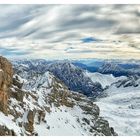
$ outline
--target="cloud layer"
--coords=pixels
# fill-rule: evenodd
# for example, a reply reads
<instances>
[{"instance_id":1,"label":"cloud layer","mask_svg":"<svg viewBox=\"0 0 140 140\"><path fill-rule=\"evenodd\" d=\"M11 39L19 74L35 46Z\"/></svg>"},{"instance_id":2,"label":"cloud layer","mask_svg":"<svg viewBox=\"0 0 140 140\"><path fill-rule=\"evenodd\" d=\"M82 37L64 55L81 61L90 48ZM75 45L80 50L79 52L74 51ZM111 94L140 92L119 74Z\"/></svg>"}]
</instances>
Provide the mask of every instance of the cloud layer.
<instances>
[{"instance_id":1,"label":"cloud layer","mask_svg":"<svg viewBox=\"0 0 140 140\"><path fill-rule=\"evenodd\" d=\"M0 22L1 20L0 29L0 54L10 58L44 58L53 59L76 58L117 58L128 59L132 58L136 59L140 59L140 5L0 5ZM96 41L84 42L82 41L89 38L91 39L96 39Z\"/></svg>"}]
</instances>

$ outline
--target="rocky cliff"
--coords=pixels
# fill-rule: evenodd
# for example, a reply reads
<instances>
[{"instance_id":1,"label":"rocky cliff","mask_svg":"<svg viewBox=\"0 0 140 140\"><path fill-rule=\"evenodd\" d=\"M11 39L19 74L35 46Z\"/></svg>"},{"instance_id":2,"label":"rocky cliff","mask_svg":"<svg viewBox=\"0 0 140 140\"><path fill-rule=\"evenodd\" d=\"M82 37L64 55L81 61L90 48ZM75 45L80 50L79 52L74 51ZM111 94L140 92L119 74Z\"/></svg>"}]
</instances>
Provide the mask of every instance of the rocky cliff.
<instances>
[{"instance_id":1,"label":"rocky cliff","mask_svg":"<svg viewBox=\"0 0 140 140\"><path fill-rule=\"evenodd\" d=\"M0 109L2 112L7 113L7 109L8 93L9 87L11 86L12 82L13 73L12 64L5 58L0 56Z\"/></svg>"}]
</instances>

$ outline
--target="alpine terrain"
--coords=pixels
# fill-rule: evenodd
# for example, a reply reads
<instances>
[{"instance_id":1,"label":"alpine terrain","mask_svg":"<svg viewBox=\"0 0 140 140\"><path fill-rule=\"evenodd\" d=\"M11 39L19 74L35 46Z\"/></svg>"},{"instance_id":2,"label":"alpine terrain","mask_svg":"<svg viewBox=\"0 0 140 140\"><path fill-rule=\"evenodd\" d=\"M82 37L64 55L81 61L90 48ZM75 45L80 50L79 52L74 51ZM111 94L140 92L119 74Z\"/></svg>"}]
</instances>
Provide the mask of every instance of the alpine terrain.
<instances>
[{"instance_id":1,"label":"alpine terrain","mask_svg":"<svg viewBox=\"0 0 140 140\"><path fill-rule=\"evenodd\" d=\"M51 79L50 77L56 77L52 79L57 79L61 84L65 85L70 95L68 101L72 101L73 107L67 107L69 113L73 112L77 113L73 116L79 116L83 118L83 115L88 113L82 113L79 109L82 110L80 104L87 106L86 102L91 102L99 109L100 117L102 117L108 121L111 127L111 130L115 130L115 134L122 135L140 135L139 130L140 119L139 118L139 109L140 103L139 105L140 87L140 77L139 73L140 67L140 61L131 60L127 61L127 60L122 61L116 60L105 60L98 62L94 60L82 60L78 62L76 60L70 61L66 60L56 61L51 61L41 60L35 59L37 60L24 60L12 61L13 66L15 74L20 78L23 84L22 89L27 92L35 94L32 95L38 96L38 100L38 104L47 104L42 102L42 97L39 96L43 93L48 93L52 91L45 91L44 87L48 85L47 81ZM99 69L94 72L89 71L92 68L96 68L99 64ZM85 99L78 99L77 103L77 96ZM82 132L80 135L88 135ZM77 111L75 110L75 106L79 110ZM88 107L90 107L94 110L92 105ZM84 118L88 119L88 116L85 116ZM45 94L48 99L48 94ZM81 67L83 64L85 68ZM52 88L55 89L56 85ZM90 69L88 68L90 64ZM76 96L76 101L74 100ZM68 135L70 132L68 130ZM65 103L65 107L67 106ZM81 112L80 114L77 112ZM89 135L93 135L92 134L88 134ZM97 103L98 107L96 105Z\"/></svg>"},{"instance_id":2,"label":"alpine terrain","mask_svg":"<svg viewBox=\"0 0 140 140\"><path fill-rule=\"evenodd\" d=\"M85 77L85 74L82 73L82 70L69 63L63 63L63 69L57 68L58 72L55 72L54 64L51 65L42 61L42 66L48 65L45 70L41 71L43 69L38 69L37 65L40 61L33 62L32 61L25 63L14 61L13 65L5 58L1 56L0 59L0 135L13 135L11 136L20 135L35 135L35 136L39 135L43 136L45 135L49 136L60 135L76 135L109 136L113 136L117 135L113 127L109 125L108 121L103 118L100 114L100 110L98 106L89 97L93 95L96 91L97 94L103 90L101 84L92 82L89 77ZM79 87L84 85L89 90L88 92ZM63 71L68 72L64 75L63 79L61 74ZM79 80L78 77L82 79L82 84ZM94 92L89 94L92 88ZM61 66L62 64L57 63L58 66ZM73 79L73 75L76 80L72 81ZM78 90L82 91L79 94ZM72 85L70 81L74 83ZM32 63L32 68L30 67ZM68 76L70 77L68 80Z\"/></svg>"}]
</instances>

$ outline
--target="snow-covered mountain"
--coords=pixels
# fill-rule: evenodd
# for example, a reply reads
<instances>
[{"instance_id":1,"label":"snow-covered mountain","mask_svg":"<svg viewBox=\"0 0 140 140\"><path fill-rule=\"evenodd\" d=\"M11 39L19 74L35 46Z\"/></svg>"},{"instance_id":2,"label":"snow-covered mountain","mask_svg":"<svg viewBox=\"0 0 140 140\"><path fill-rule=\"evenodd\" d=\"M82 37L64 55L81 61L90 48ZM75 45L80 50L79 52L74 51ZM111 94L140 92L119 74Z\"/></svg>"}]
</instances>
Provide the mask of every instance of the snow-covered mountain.
<instances>
[{"instance_id":1,"label":"snow-covered mountain","mask_svg":"<svg viewBox=\"0 0 140 140\"><path fill-rule=\"evenodd\" d=\"M23 72L27 71L26 72L30 71L39 73L43 73L46 72L46 65L50 63L52 61L47 61L43 59L34 59L32 60L33 59L29 60L24 59L26 60L22 59L24 60L11 60L11 62L13 65L14 71L15 69L16 73L22 73L23 70Z\"/></svg>"},{"instance_id":2,"label":"snow-covered mountain","mask_svg":"<svg viewBox=\"0 0 140 140\"><path fill-rule=\"evenodd\" d=\"M123 76L127 76L136 74L140 75L140 60L131 60L133 59L127 60L120 60L114 59L110 60L94 59L84 59L86 60L73 61L73 64L91 72L98 72L104 74L112 74L116 77Z\"/></svg>"},{"instance_id":3,"label":"snow-covered mountain","mask_svg":"<svg viewBox=\"0 0 140 140\"><path fill-rule=\"evenodd\" d=\"M114 60L114 63L110 62L105 63L100 67L101 73L98 72L92 73L82 69L72 63L68 61L55 61L39 63L36 61L28 63L20 61L12 64L14 64L15 73L21 77L20 80L23 84L22 89L26 94L29 92L30 97L25 99L24 105L30 107L37 108L36 105L40 107L46 114L44 121L45 122L39 123L43 126L36 125L36 119L34 119L33 131L30 135L38 134L39 135L64 135L62 132L65 131L65 135L112 135L116 135L116 131L119 135L140 135L139 130L140 121L139 117L140 115L139 111L140 107L140 77L138 73L139 67L138 61L133 69L133 65L124 63L118 64ZM91 97L96 97L96 103L98 106L95 105L91 99L87 98L87 95ZM100 113L109 123L101 117L96 114ZM23 135L27 135L26 131L22 129ZM15 91L15 85L11 88ZM51 111L48 114L48 107ZM110 124L113 128L109 128L109 124ZM125 67L128 67L127 72ZM95 128L96 125L99 128ZM45 127L47 127L47 132L45 128ZM114 76L116 73L117 77ZM115 129L114 133L113 127ZM102 74L107 73L109 74ZM126 76L119 76L124 75Z\"/></svg>"},{"instance_id":4,"label":"snow-covered mountain","mask_svg":"<svg viewBox=\"0 0 140 140\"><path fill-rule=\"evenodd\" d=\"M85 71L85 75L89 77L90 79L91 77L91 79L94 83L97 82L101 84L104 89L106 86L109 86L113 83L125 78L125 76L117 77L115 77L111 74L102 74L97 72L91 73L87 71Z\"/></svg>"},{"instance_id":5,"label":"snow-covered mountain","mask_svg":"<svg viewBox=\"0 0 140 140\"><path fill-rule=\"evenodd\" d=\"M0 90L0 94L4 94L6 98L5 99L6 101L4 102L0 99L1 106L5 109L0 111L0 135L42 135L40 136L47 135L52 135L50 136L59 135L82 135L97 136L95 135L101 136L105 135L109 136L113 135L117 135L112 127L110 127L108 121L104 120L104 118L100 116L100 110L98 106L94 104L92 100L88 98L84 95L77 92L71 91L62 81L57 78L51 73L48 70L44 73L34 73L33 69L26 71L28 70L18 72L13 75L12 68L11 64L7 64L7 60L6 63L2 63L2 71L0 74L4 73L8 77L11 75L10 79L7 79L7 81L2 81L0 84L5 83L4 90L2 87ZM9 75L9 71L11 72ZM7 90L5 91L5 87Z\"/></svg>"},{"instance_id":6,"label":"snow-covered mountain","mask_svg":"<svg viewBox=\"0 0 140 140\"><path fill-rule=\"evenodd\" d=\"M15 91L19 90L14 84L11 89L12 91L12 97L9 101L9 111L11 116L8 123L11 123L10 127L5 124L9 129L13 129L15 135L117 135L113 130L113 128L109 128L109 124L103 118L99 116L99 108L91 101L85 96L81 94L74 92L69 91L67 87L59 80L53 76L50 72L44 73L46 74L35 77L31 80L25 81L23 78L22 81L24 82L23 87L25 87L25 92L23 89L25 95L22 96L22 99L18 99L14 94L19 94ZM22 79L17 76L18 75L14 76L18 79ZM14 122L13 120L16 115L16 121ZM2 116L6 119L10 117ZM35 79L37 82L34 84Z\"/></svg>"},{"instance_id":7,"label":"snow-covered mountain","mask_svg":"<svg viewBox=\"0 0 140 140\"><path fill-rule=\"evenodd\" d=\"M96 103L100 107L101 113L102 117L103 115L115 129L118 134L121 135L140 135L140 130L139 132L140 126L140 110L140 77L138 76L133 76L129 77L126 77L126 78L114 83L103 92L106 94L106 97L98 99Z\"/></svg>"},{"instance_id":8,"label":"snow-covered mountain","mask_svg":"<svg viewBox=\"0 0 140 140\"><path fill-rule=\"evenodd\" d=\"M70 61L56 61L43 63L42 65L36 65L34 61L29 61L28 60L26 64L25 62L27 61L22 61L18 62L13 62L16 73L23 77L24 76L27 80L31 75L31 77L35 75L37 74L35 73L40 73L42 74L46 72L47 71L49 71L63 82L64 82L66 86L68 86L70 90L82 93L88 96L96 97L96 96L100 95L103 90L103 89L100 83L94 83L89 77L84 74L85 71L69 62Z\"/></svg>"},{"instance_id":9,"label":"snow-covered mountain","mask_svg":"<svg viewBox=\"0 0 140 140\"><path fill-rule=\"evenodd\" d=\"M122 72L122 68L117 65L118 64L112 63L107 62L105 63L99 68L99 72L104 73L110 73L114 71L114 72L118 72L118 74L121 70Z\"/></svg>"},{"instance_id":10,"label":"snow-covered mountain","mask_svg":"<svg viewBox=\"0 0 140 140\"><path fill-rule=\"evenodd\" d=\"M48 69L48 71L52 72L52 73L67 85L70 89L71 90L79 92L84 94L88 96L96 97L96 96L100 95L103 90L101 84L96 82L97 83L93 83L91 79L89 77L85 76L84 72L85 71L80 68L67 61L65 62L60 62L52 63L47 65Z\"/></svg>"}]
</instances>

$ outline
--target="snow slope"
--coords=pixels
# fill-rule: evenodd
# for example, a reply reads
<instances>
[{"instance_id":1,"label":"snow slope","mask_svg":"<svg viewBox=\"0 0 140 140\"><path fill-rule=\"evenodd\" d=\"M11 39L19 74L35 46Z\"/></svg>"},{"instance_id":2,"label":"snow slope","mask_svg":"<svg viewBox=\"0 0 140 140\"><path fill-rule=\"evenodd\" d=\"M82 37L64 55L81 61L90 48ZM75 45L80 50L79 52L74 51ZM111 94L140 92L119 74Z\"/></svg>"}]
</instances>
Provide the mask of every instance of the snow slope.
<instances>
[{"instance_id":1,"label":"snow slope","mask_svg":"<svg viewBox=\"0 0 140 140\"><path fill-rule=\"evenodd\" d=\"M95 103L100 107L101 115L103 116L109 121L110 125L114 127L114 128L118 134L119 135L132 136L130 135L139 136L140 134L140 94L140 86L136 87L131 86L127 87L121 87L117 88L115 84L113 85L104 92L106 92L108 96L100 99Z\"/></svg>"},{"instance_id":2,"label":"snow slope","mask_svg":"<svg viewBox=\"0 0 140 140\"><path fill-rule=\"evenodd\" d=\"M117 135L112 127L110 127L109 123L100 116L100 111L97 105L93 103L93 101L84 95L77 92L70 91L67 86L66 86L57 78L53 74L49 72L45 72L44 74L35 73L34 75L25 72L22 76L28 77L28 79L24 79L17 74L13 76L13 84L9 89L8 112L7 116L0 111L0 127L2 126L6 136L8 131L12 131L14 135L25 135L29 136L33 135L46 136L79 136L83 135L90 136L104 136L104 135L108 136Z\"/></svg>"},{"instance_id":3,"label":"snow slope","mask_svg":"<svg viewBox=\"0 0 140 140\"><path fill-rule=\"evenodd\" d=\"M47 123L47 125L43 125L43 123L39 125L35 125L35 129L38 133L39 135L58 136L75 136L88 135L88 131L87 133L84 129L81 129L81 127L79 123L77 121L77 117L74 115L72 113L72 109L70 109L66 107L60 107L59 109L55 107L53 107L51 113L46 113L45 119ZM73 110L76 114L76 111L80 112L78 115L78 116L81 115L82 117L82 109L81 112L79 107L78 109L75 109ZM49 127L48 128L48 129L45 128ZM44 131L45 130L47 131Z\"/></svg>"},{"instance_id":4,"label":"snow slope","mask_svg":"<svg viewBox=\"0 0 140 140\"><path fill-rule=\"evenodd\" d=\"M87 71L85 71L85 75L89 77L90 79L91 77L91 79L94 83L97 82L101 84L104 89L106 86L110 86L112 83L117 82L117 81L125 78L124 76L119 77L115 77L111 74L102 74L97 72L93 73L91 73Z\"/></svg>"}]
</instances>

